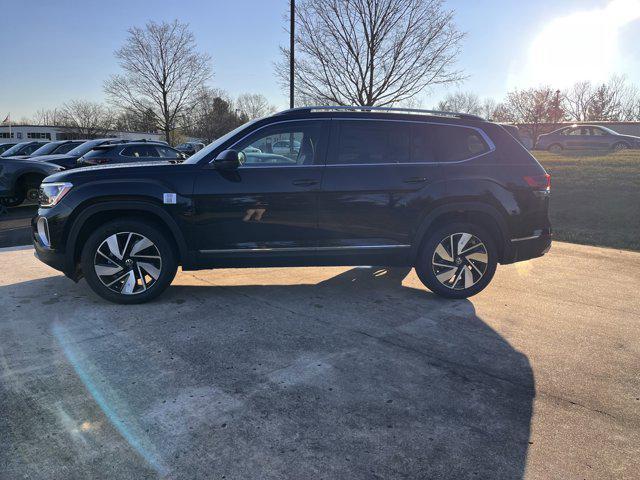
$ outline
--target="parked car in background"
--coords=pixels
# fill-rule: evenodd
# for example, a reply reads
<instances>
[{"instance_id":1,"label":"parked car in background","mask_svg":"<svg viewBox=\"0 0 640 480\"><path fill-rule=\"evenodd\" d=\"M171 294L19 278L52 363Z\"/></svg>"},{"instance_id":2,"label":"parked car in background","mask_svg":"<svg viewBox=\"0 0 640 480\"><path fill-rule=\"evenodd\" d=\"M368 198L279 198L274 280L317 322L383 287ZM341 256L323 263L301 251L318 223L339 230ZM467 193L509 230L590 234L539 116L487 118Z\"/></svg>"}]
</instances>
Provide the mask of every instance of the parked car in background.
<instances>
[{"instance_id":1,"label":"parked car in background","mask_svg":"<svg viewBox=\"0 0 640 480\"><path fill-rule=\"evenodd\" d=\"M616 151L634 148L640 148L640 137L620 134L606 127L595 125L576 125L562 128L547 134L540 135L536 144L536 148L540 150L548 150L551 152L560 152L564 150L590 149L595 150L611 150Z\"/></svg>"},{"instance_id":2,"label":"parked car in background","mask_svg":"<svg viewBox=\"0 0 640 480\"><path fill-rule=\"evenodd\" d=\"M128 142L119 144L109 144L97 146L77 160L77 166L79 167L119 163L127 163L174 160L175 161L182 161L187 157L184 153L177 150L162 143L140 142Z\"/></svg>"},{"instance_id":3,"label":"parked car in background","mask_svg":"<svg viewBox=\"0 0 640 480\"><path fill-rule=\"evenodd\" d=\"M10 157L6 157L4 158L22 159L59 154L65 154L77 146L85 142L85 140L63 140L61 141L57 141L46 143L34 151L30 154L14 155Z\"/></svg>"},{"instance_id":4,"label":"parked car in background","mask_svg":"<svg viewBox=\"0 0 640 480\"><path fill-rule=\"evenodd\" d=\"M8 143L0 143L0 154L4 153L6 150L12 147L17 144L15 142L12 142Z\"/></svg>"},{"instance_id":5,"label":"parked car in background","mask_svg":"<svg viewBox=\"0 0 640 480\"><path fill-rule=\"evenodd\" d=\"M59 166L45 162L28 159L21 159L5 158L0 161L0 205L10 207L14 207L21 204L26 200L33 201L37 200L39 188L41 183L44 178L52 174L64 170Z\"/></svg>"},{"instance_id":6,"label":"parked car in background","mask_svg":"<svg viewBox=\"0 0 640 480\"><path fill-rule=\"evenodd\" d=\"M37 257L76 281L84 275L90 288L109 301L128 304L150 301L170 285L179 265L185 270L225 267L341 265L414 266L421 281L439 296L464 299L483 290L492 279L498 263L506 264L541 256L551 247L551 228L548 216L550 177L532 155L503 128L472 115L364 107L309 107L290 110L245 124L213 142L184 162L134 163L64 171L48 177L41 186L40 208L31 223ZM300 146L298 152L260 153L262 144L293 138ZM120 155L121 149L140 146L120 145L106 151Z\"/></svg>"},{"instance_id":7,"label":"parked car in background","mask_svg":"<svg viewBox=\"0 0 640 480\"><path fill-rule=\"evenodd\" d=\"M16 143L13 147L9 148L0 154L0 158L3 158L15 156L26 156L30 155L35 151L44 145L51 142L33 141Z\"/></svg>"},{"instance_id":8,"label":"parked car in background","mask_svg":"<svg viewBox=\"0 0 640 480\"><path fill-rule=\"evenodd\" d=\"M91 150L96 147L107 144L125 143L125 140L114 138L104 138L85 141L71 150L64 154L56 154L34 157L36 156L31 157L32 160L49 162L61 166L66 169L77 167L77 160Z\"/></svg>"},{"instance_id":9,"label":"parked car in background","mask_svg":"<svg viewBox=\"0 0 640 480\"><path fill-rule=\"evenodd\" d=\"M185 153L188 157L194 154L198 151L205 147L205 144L200 142L184 142L176 147L177 150L183 153Z\"/></svg>"}]
</instances>

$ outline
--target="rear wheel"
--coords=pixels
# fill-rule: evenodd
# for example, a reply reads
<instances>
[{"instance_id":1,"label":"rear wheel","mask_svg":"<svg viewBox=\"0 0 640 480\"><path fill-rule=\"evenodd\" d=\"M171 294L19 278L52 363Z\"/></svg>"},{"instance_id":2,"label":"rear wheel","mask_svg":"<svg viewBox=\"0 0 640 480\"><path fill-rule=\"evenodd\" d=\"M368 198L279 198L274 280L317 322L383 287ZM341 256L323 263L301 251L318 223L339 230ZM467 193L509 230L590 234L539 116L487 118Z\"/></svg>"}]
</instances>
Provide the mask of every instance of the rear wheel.
<instances>
[{"instance_id":1,"label":"rear wheel","mask_svg":"<svg viewBox=\"0 0 640 480\"><path fill-rule=\"evenodd\" d=\"M176 255L169 240L163 232L153 225L142 221L132 220L124 220L111 222L96 230L87 240L82 250L81 259L82 270L87 282L96 293L105 299L115 303L128 304L144 303L158 296L168 287L175 276L177 269Z\"/></svg>"},{"instance_id":2,"label":"rear wheel","mask_svg":"<svg viewBox=\"0 0 640 480\"><path fill-rule=\"evenodd\" d=\"M423 245L415 268L419 278L430 290L439 295L449 298L467 298L480 292L489 284L495 272L497 265L497 251L495 239L483 228L470 223L453 223L442 227L428 237Z\"/></svg>"}]
</instances>

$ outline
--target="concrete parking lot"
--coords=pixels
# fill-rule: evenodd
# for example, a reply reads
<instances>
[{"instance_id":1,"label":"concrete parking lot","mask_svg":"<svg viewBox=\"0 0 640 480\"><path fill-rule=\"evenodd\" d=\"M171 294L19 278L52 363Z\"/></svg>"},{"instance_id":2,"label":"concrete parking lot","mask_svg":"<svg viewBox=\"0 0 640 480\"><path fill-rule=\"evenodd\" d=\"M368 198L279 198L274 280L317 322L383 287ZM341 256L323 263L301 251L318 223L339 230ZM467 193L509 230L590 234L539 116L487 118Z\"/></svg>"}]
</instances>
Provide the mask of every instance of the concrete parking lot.
<instances>
[{"instance_id":1,"label":"concrete parking lot","mask_svg":"<svg viewBox=\"0 0 640 480\"><path fill-rule=\"evenodd\" d=\"M34 259L32 249L3 250L0 259L0 478L110 478L343 479L404 478L605 479L638 478L640 455L640 254L557 242L545 258L500 268L490 288L468 301L446 301L429 294L410 270L373 268L315 268L224 270L180 273L166 294L152 304L130 307L108 304L91 293L83 281L76 285Z\"/></svg>"}]
</instances>

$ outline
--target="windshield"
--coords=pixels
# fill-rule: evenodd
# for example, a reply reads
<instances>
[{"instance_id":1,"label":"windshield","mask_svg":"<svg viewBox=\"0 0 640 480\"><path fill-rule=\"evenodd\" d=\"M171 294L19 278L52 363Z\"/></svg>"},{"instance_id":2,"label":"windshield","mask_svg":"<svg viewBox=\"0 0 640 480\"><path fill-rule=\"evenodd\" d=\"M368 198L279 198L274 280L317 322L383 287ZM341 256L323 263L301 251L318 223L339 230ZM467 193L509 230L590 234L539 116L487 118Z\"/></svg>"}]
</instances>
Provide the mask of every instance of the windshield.
<instances>
[{"instance_id":1,"label":"windshield","mask_svg":"<svg viewBox=\"0 0 640 480\"><path fill-rule=\"evenodd\" d=\"M2 157L6 157L19 154L20 150L26 145L29 143L27 142L23 142L17 144L10 148L0 155Z\"/></svg>"},{"instance_id":2,"label":"windshield","mask_svg":"<svg viewBox=\"0 0 640 480\"><path fill-rule=\"evenodd\" d=\"M242 125L224 135L225 136L220 137L190 157L183 163L188 164L192 164L197 163L211 152L217 148L235 135L244 129L255 123L258 120L253 120Z\"/></svg>"},{"instance_id":3,"label":"windshield","mask_svg":"<svg viewBox=\"0 0 640 480\"><path fill-rule=\"evenodd\" d=\"M52 142L44 145L32 152L31 156L35 156L46 155L50 153L51 153L63 143L61 142Z\"/></svg>"},{"instance_id":4,"label":"windshield","mask_svg":"<svg viewBox=\"0 0 640 480\"><path fill-rule=\"evenodd\" d=\"M85 154L91 150L95 147L104 143L104 140L94 140L92 141L88 141L81 144L68 152L67 151L67 155L74 156L81 156Z\"/></svg>"}]
</instances>

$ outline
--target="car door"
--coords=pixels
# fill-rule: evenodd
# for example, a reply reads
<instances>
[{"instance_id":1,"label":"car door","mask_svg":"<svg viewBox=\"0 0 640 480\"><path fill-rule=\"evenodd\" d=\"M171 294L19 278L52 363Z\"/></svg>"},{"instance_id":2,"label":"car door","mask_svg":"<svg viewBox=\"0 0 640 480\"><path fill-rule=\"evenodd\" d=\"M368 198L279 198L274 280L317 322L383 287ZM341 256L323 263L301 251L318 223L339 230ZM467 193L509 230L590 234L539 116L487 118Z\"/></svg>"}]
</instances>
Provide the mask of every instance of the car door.
<instances>
[{"instance_id":1,"label":"car door","mask_svg":"<svg viewBox=\"0 0 640 480\"><path fill-rule=\"evenodd\" d=\"M194 241L201 254L215 257L226 254L253 255L283 255L313 250L317 244L317 202L326 151L327 121L322 120L281 121L261 127L246 136L231 147L245 154L244 163L236 170L218 170L210 165L205 166L197 176L194 187ZM301 149L279 154L273 153L273 145L286 139L300 141Z\"/></svg>"},{"instance_id":2,"label":"car door","mask_svg":"<svg viewBox=\"0 0 640 480\"><path fill-rule=\"evenodd\" d=\"M405 121L337 118L332 121L331 142L319 200L320 247L328 250L335 249L344 253L381 252L401 252L409 248L415 228L435 201L444 191L440 168L437 162L432 129L428 123Z\"/></svg>"},{"instance_id":3,"label":"car door","mask_svg":"<svg viewBox=\"0 0 640 480\"><path fill-rule=\"evenodd\" d=\"M576 127L571 129L566 132L566 138L565 143L567 149L585 149L589 148L590 133L588 128L584 127Z\"/></svg>"},{"instance_id":4,"label":"car door","mask_svg":"<svg viewBox=\"0 0 640 480\"><path fill-rule=\"evenodd\" d=\"M591 139L590 144L591 148L603 150L604 149L609 149L611 146L612 137L609 133L602 129L597 127L590 127L591 135Z\"/></svg>"}]
</instances>

